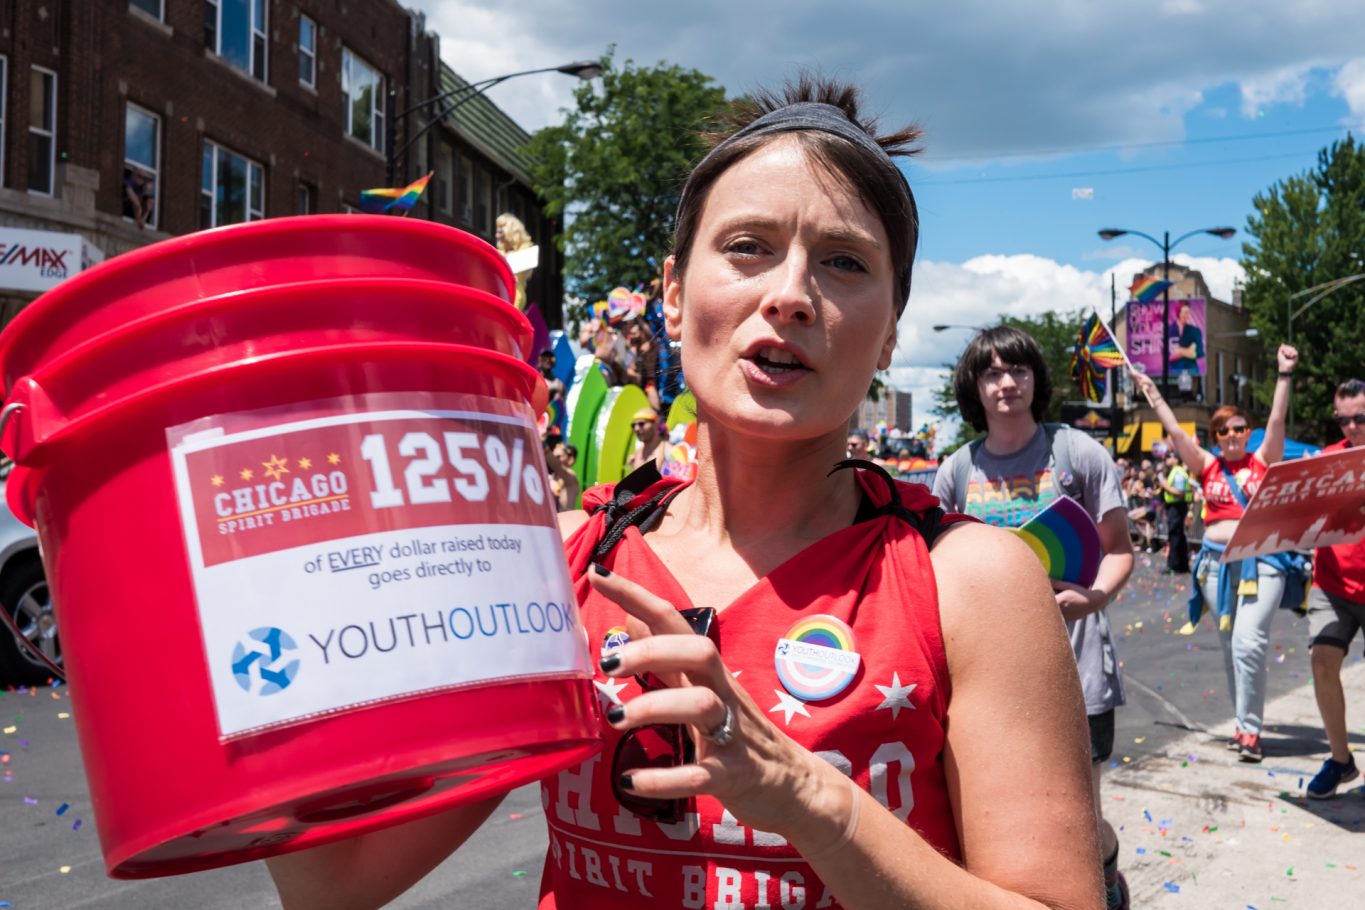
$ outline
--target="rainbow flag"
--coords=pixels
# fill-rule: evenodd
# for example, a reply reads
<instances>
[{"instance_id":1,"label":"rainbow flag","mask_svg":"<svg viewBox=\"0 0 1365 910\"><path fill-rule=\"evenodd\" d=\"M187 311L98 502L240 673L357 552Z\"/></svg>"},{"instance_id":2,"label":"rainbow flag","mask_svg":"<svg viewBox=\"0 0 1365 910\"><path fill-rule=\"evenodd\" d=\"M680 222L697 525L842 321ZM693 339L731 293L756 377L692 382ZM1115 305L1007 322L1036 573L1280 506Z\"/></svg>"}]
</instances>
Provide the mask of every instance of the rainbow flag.
<instances>
[{"instance_id":1,"label":"rainbow flag","mask_svg":"<svg viewBox=\"0 0 1365 910\"><path fill-rule=\"evenodd\" d=\"M1129 288L1133 299L1139 302L1149 302L1155 299L1165 289L1173 285L1173 282L1159 279L1153 276L1142 276Z\"/></svg>"},{"instance_id":2,"label":"rainbow flag","mask_svg":"<svg viewBox=\"0 0 1365 910\"><path fill-rule=\"evenodd\" d=\"M378 188L362 190L360 194L360 207L363 212L370 214L385 214L400 212L405 215L414 207L435 172L431 172L403 188Z\"/></svg>"},{"instance_id":3,"label":"rainbow flag","mask_svg":"<svg viewBox=\"0 0 1365 910\"><path fill-rule=\"evenodd\" d=\"M1101 401L1105 393L1105 371L1123 365L1125 361L1122 351L1096 313L1092 312L1081 328L1074 347L1070 365L1072 374L1086 398L1092 401Z\"/></svg>"},{"instance_id":4,"label":"rainbow flag","mask_svg":"<svg viewBox=\"0 0 1365 910\"><path fill-rule=\"evenodd\" d=\"M1012 530L1029 545L1040 560L1049 577L1056 580L1070 582L1089 589L1094 583L1103 553L1097 526L1084 507L1070 497L1062 495L1022 527Z\"/></svg>"}]
</instances>

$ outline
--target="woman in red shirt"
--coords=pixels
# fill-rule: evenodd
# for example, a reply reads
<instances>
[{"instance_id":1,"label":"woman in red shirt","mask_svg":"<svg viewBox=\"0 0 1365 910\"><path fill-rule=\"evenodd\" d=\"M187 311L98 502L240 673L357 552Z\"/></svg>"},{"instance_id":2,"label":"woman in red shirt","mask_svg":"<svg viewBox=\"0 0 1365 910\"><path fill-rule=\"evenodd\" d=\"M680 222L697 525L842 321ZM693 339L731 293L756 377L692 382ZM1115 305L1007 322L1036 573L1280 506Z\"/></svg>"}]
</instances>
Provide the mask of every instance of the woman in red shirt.
<instances>
[{"instance_id":1,"label":"woman in red shirt","mask_svg":"<svg viewBox=\"0 0 1365 910\"><path fill-rule=\"evenodd\" d=\"M842 471L849 420L877 371L890 365L908 289L919 221L908 184L889 154L906 154L918 131L881 136L858 113L858 93L850 86L804 80L781 97L759 93L687 180L679 206L674 254L666 261L664 303L668 333L683 343L698 413L696 481L634 481L584 494L593 513L565 513L566 545L597 673L607 750L543 784L550 845L542 881L540 908L737 907L840 908L1093 908L1103 903L1082 699L1071 652L1048 581L1028 546L1007 531L962 521L936 532L936 502L923 487L897 483L863 462ZM497 805L497 799L269 862L286 907L375 906L395 897L460 846Z\"/></svg>"},{"instance_id":2,"label":"woman in red shirt","mask_svg":"<svg viewBox=\"0 0 1365 910\"><path fill-rule=\"evenodd\" d=\"M1266 685L1269 630L1286 585L1282 555L1220 564L1221 556L1233 536L1246 504L1259 487L1269 465L1281 460L1284 451L1285 423L1293 371L1299 356L1294 348L1282 344L1277 351L1278 375L1262 445L1253 454L1246 450L1251 428L1243 411L1232 404L1218 408L1210 418L1209 431L1221 450L1217 455L1203 448L1183 430L1150 376L1133 371L1134 382L1156 412L1187 470L1200 481L1205 503L1203 545L1193 564L1194 586L1191 611L1196 621L1205 603L1214 606L1235 715L1235 731L1227 746L1244 761L1259 762L1263 757L1261 742ZM1192 621L1181 632L1190 635L1195 629Z\"/></svg>"}]
</instances>

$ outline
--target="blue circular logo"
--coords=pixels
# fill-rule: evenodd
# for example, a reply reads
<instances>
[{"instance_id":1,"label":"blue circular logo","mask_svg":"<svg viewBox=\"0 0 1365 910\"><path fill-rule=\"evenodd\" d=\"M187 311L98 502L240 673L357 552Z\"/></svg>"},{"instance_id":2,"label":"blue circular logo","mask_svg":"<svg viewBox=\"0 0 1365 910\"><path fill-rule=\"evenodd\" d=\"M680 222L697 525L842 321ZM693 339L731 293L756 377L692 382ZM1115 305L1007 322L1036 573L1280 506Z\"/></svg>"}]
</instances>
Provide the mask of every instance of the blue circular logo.
<instances>
[{"instance_id":1,"label":"blue circular logo","mask_svg":"<svg viewBox=\"0 0 1365 910\"><path fill-rule=\"evenodd\" d=\"M289 686L296 676L300 663L299 659L288 654L298 648L295 642L284 630L273 627L261 627L248 633L251 640L247 645L242 642L235 643L232 656L232 670L235 680L244 691L264 696L276 694Z\"/></svg>"}]
</instances>

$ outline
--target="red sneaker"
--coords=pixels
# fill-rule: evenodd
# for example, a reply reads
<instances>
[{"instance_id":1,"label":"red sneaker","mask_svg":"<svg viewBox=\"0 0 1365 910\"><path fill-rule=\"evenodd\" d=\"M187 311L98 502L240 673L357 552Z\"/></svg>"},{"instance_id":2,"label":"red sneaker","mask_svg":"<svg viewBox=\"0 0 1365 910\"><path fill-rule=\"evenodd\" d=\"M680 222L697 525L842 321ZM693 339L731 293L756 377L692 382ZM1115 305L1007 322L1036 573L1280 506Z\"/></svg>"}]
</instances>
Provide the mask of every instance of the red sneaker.
<instances>
[{"instance_id":1,"label":"red sneaker","mask_svg":"<svg viewBox=\"0 0 1365 910\"><path fill-rule=\"evenodd\" d=\"M1226 742L1226 747L1229 751L1240 752L1243 740L1243 735L1239 728L1234 733L1233 737Z\"/></svg>"},{"instance_id":2,"label":"red sneaker","mask_svg":"<svg viewBox=\"0 0 1365 910\"><path fill-rule=\"evenodd\" d=\"M1239 758L1242 762L1259 763L1264 759L1261 747L1261 738L1259 734L1243 734Z\"/></svg>"}]
</instances>

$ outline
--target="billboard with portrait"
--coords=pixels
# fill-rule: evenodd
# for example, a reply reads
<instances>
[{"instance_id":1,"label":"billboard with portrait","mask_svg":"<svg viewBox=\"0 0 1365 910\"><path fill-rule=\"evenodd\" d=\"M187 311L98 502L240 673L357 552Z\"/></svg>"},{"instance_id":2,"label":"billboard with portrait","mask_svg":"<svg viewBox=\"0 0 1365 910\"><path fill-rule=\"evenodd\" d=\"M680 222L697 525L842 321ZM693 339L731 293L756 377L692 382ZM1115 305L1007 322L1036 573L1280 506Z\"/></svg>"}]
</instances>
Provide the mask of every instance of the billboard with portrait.
<instances>
[{"instance_id":1,"label":"billboard with portrait","mask_svg":"<svg viewBox=\"0 0 1365 910\"><path fill-rule=\"evenodd\" d=\"M1169 373L1174 376L1185 374L1200 376L1206 374L1206 301L1202 298L1170 300L1170 328ZM1161 299L1148 302L1130 301L1126 304L1127 352L1130 361L1144 370L1148 375L1159 376L1164 372L1161 354L1165 333L1163 326L1165 304Z\"/></svg>"}]
</instances>

